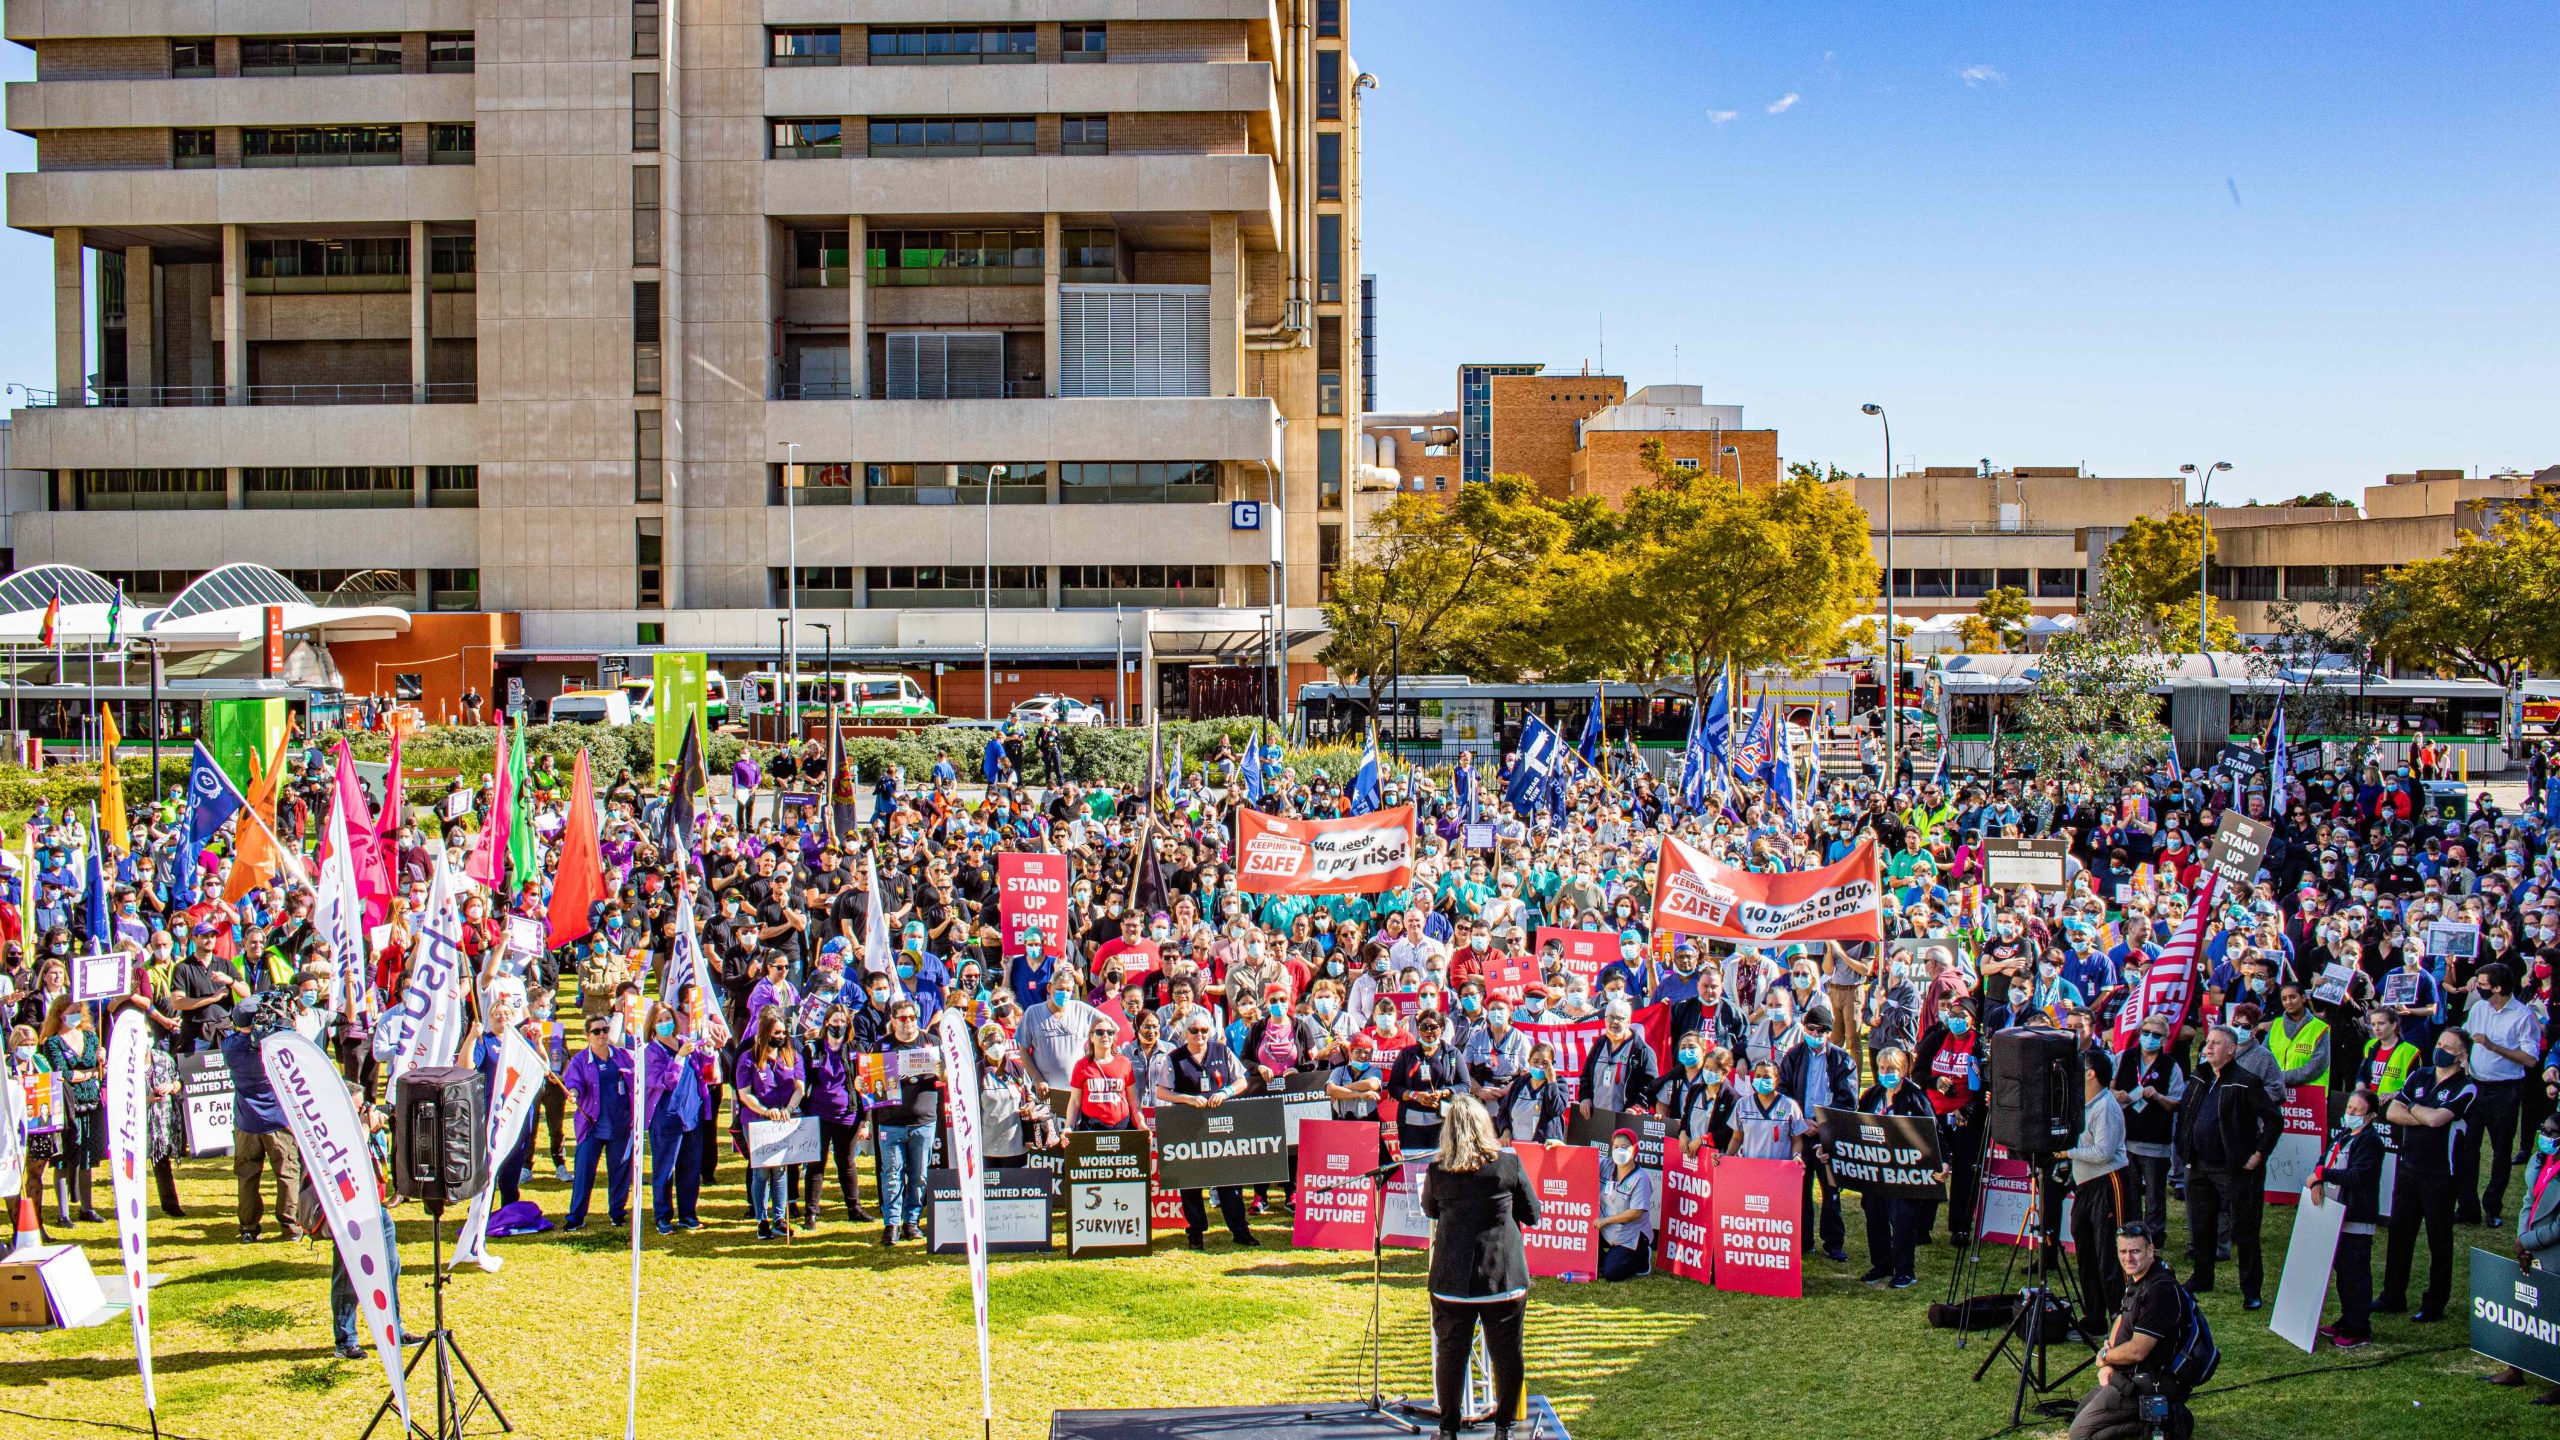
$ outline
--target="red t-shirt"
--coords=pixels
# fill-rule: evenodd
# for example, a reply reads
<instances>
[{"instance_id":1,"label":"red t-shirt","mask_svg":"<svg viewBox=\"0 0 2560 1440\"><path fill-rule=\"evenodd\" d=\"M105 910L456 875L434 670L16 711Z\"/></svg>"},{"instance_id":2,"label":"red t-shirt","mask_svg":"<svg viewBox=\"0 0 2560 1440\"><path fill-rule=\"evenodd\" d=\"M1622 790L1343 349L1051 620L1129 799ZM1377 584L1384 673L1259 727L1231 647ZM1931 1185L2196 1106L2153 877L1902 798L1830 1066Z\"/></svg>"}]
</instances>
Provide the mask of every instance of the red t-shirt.
<instances>
[{"instance_id":1,"label":"red t-shirt","mask_svg":"<svg viewBox=\"0 0 2560 1440\"><path fill-rule=\"evenodd\" d=\"M1078 1117L1095 1125L1115 1127L1127 1124L1132 1116L1133 1067L1125 1057L1114 1054L1111 1058L1097 1062L1089 1056L1079 1060L1071 1073L1071 1084L1077 1095L1076 1104Z\"/></svg>"},{"instance_id":2,"label":"red t-shirt","mask_svg":"<svg viewBox=\"0 0 2560 1440\"><path fill-rule=\"evenodd\" d=\"M1949 1035L1933 1057L1927 1094L1936 1114L1945 1115L1963 1109L1971 1099L1970 1074L1978 1036L1976 1032L1969 1031L1961 1036ZM1952 1094L1944 1093L1936 1082L1942 1078L1953 1078Z\"/></svg>"}]
</instances>

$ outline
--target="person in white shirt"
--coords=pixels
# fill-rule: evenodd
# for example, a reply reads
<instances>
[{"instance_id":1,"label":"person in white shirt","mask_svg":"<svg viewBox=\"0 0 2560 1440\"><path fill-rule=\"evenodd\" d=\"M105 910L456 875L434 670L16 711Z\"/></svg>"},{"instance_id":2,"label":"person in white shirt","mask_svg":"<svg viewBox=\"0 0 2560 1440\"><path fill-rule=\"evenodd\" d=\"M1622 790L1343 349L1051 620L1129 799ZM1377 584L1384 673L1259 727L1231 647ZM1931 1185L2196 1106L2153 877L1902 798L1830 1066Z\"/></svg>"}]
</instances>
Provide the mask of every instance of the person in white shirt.
<instances>
[{"instance_id":1,"label":"person in white shirt","mask_svg":"<svg viewBox=\"0 0 2560 1440\"><path fill-rule=\"evenodd\" d=\"M1036 1085L1050 1089L1069 1089L1075 1064L1086 1055L1086 1040L1102 1013L1079 997L1078 975L1063 960L1056 969L1046 999L1025 1009L1015 1035L1025 1070Z\"/></svg>"},{"instance_id":2,"label":"person in white shirt","mask_svg":"<svg viewBox=\"0 0 2560 1440\"><path fill-rule=\"evenodd\" d=\"M2072 1231L2080 1262L2081 1289L2087 1306L2082 1322L2086 1333L2103 1334L2120 1307L2124 1278L2108 1248L2121 1221L2130 1215L2124 1116L2113 1082L2116 1061L2105 1051L2092 1049L2081 1052L2084 1087L2084 1115L2080 1142L2067 1151L2073 1179Z\"/></svg>"},{"instance_id":3,"label":"person in white shirt","mask_svg":"<svg viewBox=\"0 0 2560 1440\"><path fill-rule=\"evenodd\" d=\"M1389 948L1390 968L1397 972L1412 969L1428 973L1443 973L1451 952L1449 946L1430 938L1425 931L1428 910L1409 907L1403 912L1401 933Z\"/></svg>"},{"instance_id":4,"label":"person in white shirt","mask_svg":"<svg viewBox=\"0 0 2560 1440\"><path fill-rule=\"evenodd\" d=\"M2473 983L2479 996L2469 1008L2462 1027L2472 1041L2470 1068L2479 1095L2469 1115L2471 1126L2462 1143L2456 1176L2456 1221L2463 1224L2488 1223L2493 1229L2506 1225L2505 1191L2510 1177L2525 1080L2538 1055L2542 1021L2515 993L2515 972L2502 962L2482 966ZM2487 1180L2482 1184L2482 1146L2488 1147Z\"/></svg>"}]
</instances>

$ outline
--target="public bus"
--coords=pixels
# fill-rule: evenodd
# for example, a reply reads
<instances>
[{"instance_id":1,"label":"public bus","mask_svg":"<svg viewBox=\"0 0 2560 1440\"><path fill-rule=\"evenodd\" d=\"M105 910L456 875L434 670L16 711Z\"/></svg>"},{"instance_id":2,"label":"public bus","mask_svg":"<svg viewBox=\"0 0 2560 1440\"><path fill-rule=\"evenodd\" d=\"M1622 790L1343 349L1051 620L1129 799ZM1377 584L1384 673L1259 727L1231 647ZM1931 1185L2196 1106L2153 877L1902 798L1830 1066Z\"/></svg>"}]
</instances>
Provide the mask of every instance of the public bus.
<instances>
[{"instance_id":1,"label":"public bus","mask_svg":"<svg viewBox=\"0 0 2560 1440\"><path fill-rule=\"evenodd\" d=\"M934 703L912 677L898 672L802 672L797 678L797 707L801 715L824 717L831 703L848 716L922 718L936 715ZM743 678L746 713L762 716L777 713L783 706L788 677L784 671L756 671Z\"/></svg>"},{"instance_id":2,"label":"public bus","mask_svg":"<svg viewBox=\"0 0 2560 1440\"><path fill-rule=\"evenodd\" d=\"M2223 744L2257 747L2271 726L2279 698L2290 696L2287 740L2293 746L2319 741L2343 755L2359 744L2369 744L2373 758L2386 767L2400 764L2423 736L2452 753L2452 774L2469 778L2503 771L2515 750L2506 689L2488 681L2365 677L2341 671L2252 675L2240 655L2174 656L2168 673L2151 687L2174 733L2217 735ZM1963 655L1946 657L1937 673L1936 716L1956 770L1989 770L2001 736L2018 732L2020 699L2034 687L2040 657L2032 655ZM2306 692L2317 689L2318 704L2305 703Z\"/></svg>"},{"instance_id":3,"label":"public bus","mask_svg":"<svg viewBox=\"0 0 2560 1440\"><path fill-rule=\"evenodd\" d=\"M1297 699L1298 733L1309 742L1358 741L1374 717L1379 722L1381 744L1429 764L1472 750L1483 764L1515 749L1527 720L1535 716L1572 744L1582 735L1597 688L1604 702L1603 729L1609 746L1622 750L1630 732L1657 769L1687 742L1693 700L1685 680L1649 686L1628 682L1475 682L1466 675L1409 675L1378 685L1374 715L1368 686L1325 681L1301 685ZM1758 670L1743 677L1735 707L1737 721L1764 700L1796 727L1797 743L1804 743L1808 726L1823 731L1848 723L1855 678L1846 668L1826 668L1803 674Z\"/></svg>"}]
</instances>

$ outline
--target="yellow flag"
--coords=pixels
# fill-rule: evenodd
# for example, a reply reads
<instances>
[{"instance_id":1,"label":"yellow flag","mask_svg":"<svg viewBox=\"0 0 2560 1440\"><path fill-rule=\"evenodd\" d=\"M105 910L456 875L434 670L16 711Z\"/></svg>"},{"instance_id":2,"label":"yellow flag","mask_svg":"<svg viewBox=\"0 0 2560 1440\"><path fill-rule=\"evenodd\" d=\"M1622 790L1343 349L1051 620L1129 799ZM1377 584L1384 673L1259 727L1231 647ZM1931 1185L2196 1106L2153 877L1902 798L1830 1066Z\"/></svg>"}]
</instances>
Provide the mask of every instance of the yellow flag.
<instances>
[{"instance_id":1,"label":"yellow flag","mask_svg":"<svg viewBox=\"0 0 2560 1440\"><path fill-rule=\"evenodd\" d=\"M111 710L100 708L102 746L99 770L100 787L99 820L104 839L119 850L130 851L131 845L125 802L116 766L116 749L121 740Z\"/></svg>"}]
</instances>

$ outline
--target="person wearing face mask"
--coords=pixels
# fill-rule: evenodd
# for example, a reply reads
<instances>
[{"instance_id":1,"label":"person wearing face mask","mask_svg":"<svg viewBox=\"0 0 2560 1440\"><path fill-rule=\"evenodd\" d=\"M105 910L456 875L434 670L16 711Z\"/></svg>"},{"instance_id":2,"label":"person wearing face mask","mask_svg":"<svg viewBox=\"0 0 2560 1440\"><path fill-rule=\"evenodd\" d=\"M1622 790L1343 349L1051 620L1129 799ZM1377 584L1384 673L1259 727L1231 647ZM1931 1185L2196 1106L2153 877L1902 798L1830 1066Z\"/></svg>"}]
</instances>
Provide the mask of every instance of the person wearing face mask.
<instances>
[{"instance_id":1,"label":"person wearing face mask","mask_svg":"<svg viewBox=\"0 0 2560 1440\"><path fill-rule=\"evenodd\" d=\"M2535 1131L2531 1151L2523 1167L2524 1195L2514 1218L2515 1258L2529 1275L2537 1275L2547 1284L2560 1277L2560 1115L2546 1116ZM2502 1386L2523 1386L2531 1383L2525 1372L2512 1365L2482 1380ZM2560 1384L2553 1385L2528 1403L2538 1406L2560 1406Z\"/></svg>"},{"instance_id":2,"label":"person wearing face mask","mask_svg":"<svg viewBox=\"0 0 2560 1440\"><path fill-rule=\"evenodd\" d=\"M2495 963L2482 966L2473 982L2478 997L2467 1010L2462 1027L2469 1041L2469 1068L2478 1091L2471 1128L2458 1155L2456 1223L2479 1223L2484 1216L2492 1229L2506 1224L2505 1195L2511 1172L2524 1089L2529 1073L2538 1069L2544 1022L2516 995L2517 977L2510 966ZM2484 1147L2487 1154L2485 1183L2481 1183Z\"/></svg>"},{"instance_id":3,"label":"person wearing face mask","mask_svg":"<svg viewBox=\"0 0 2560 1440\"><path fill-rule=\"evenodd\" d=\"M2468 1071L2468 1037L2459 1030L2448 1029L2436 1039L2431 1069L2413 1075L2399 1095L2385 1104L2383 1117L2398 1128L2399 1145L2382 1294L2372 1307L2376 1312L2397 1314L2404 1310L2419 1231L2425 1230L2429 1253L2428 1282L2410 1322L2417 1325L2441 1320L2451 1296L2457 1202L2463 1187L2458 1179L2459 1157L2478 1102L2478 1090Z\"/></svg>"},{"instance_id":4,"label":"person wearing face mask","mask_svg":"<svg viewBox=\"0 0 2560 1440\"><path fill-rule=\"evenodd\" d=\"M1246 1073L1227 1048L1213 1038L1214 1025L1205 1012L1194 1012L1182 1023L1183 1044L1170 1053L1159 1067L1153 1088L1158 1105L1180 1105L1201 1109L1216 1109L1243 1092L1247 1083ZM1236 1246L1253 1247L1260 1243L1250 1230L1241 1187L1217 1187L1216 1196L1221 1215ZM1200 1190L1181 1191L1187 1243L1192 1250L1205 1250L1206 1204Z\"/></svg>"},{"instance_id":5,"label":"person wearing face mask","mask_svg":"<svg viewBox=\"0 0 2560 1440\"><path fill-rule=\"evenodd\" d=\"M2305 1184L2301 1199L2306 1207L2335 1202L2344 1206L2344 1216L2333 1262L2333 1274L2340 1305L2339 1319L2317 1331L2339 1350L2355 1350L2370 1343L2373 1290L2371 1267L2373 1240L2380 1223L2380 1188L2385 1149L2375 1121L2381 1101L2371 1090L2359 1087L2349 1095L2336 1132Z\"/></svg>"},{"instance_id":6,"label":"person wearing face mask","mask_svg":"<svg viewBox=\"0 0 2560 1440\"><path fill-rule=\"evenodd\" d=\"M1332 1103L1332 1117L1338 1120L1375 1121L1380 1113L1379 1097L1384 1093L1385 1075L1375 1064L1375 1046L1365 1035L1351 1039L1344 1051L1345 1059L1330 1071L1324 1090Z\"/></svg>"},{"instance_id":7,"label":"person wearing face mask","mask_svg":"<svg viewBox=\"0 0 2560 1440\"><path fill-rule=\"evenodd\" d=\"M1060 959L1049 945L1048 938L1038 925L1024 926L1019 937L1020 951L1007 962L1006 982L1026 1008L1042 1003L1048 998Z\"/></svg>"},{"instance_id":8,"label":"person wearing face mask","mask_svg":"<svg viewBox=\"0 0 2560 1440\"><path fill-rule=\"evenodd\" d=\"M652 1007L649 1019L652 1037L644 1052L644 1109L651 1166L651 1216L658 1234L671 1235L676 1228L699 1229L696 1210L702 1158L712 1127L712 1094L696 1058L707 1042L692 1031L689 1017L663 1002Z\"/></svg>"},{"instance_id":9,"label":"person wearing face mask","mask_svg":"<svg viewBox=\"0 0 2560 1440\"><path fill-rule=\"evenodd\" d=\"M1897 949L1883 967L1883 975L1868 987L1866 1024L1868 1041L1874 1050L1899 1049L1908 1055L1917 1044L1924 1024L1924 999L1907 953Z\"/></svg>"},{"instance_id":10,"label":"person wearing face mask","mask_svg":"<svg viewBox=\"0 0 2560 1440\"><path fill-rule=\"evenodd\" d=\"M1948 1202L1950 1238L1959 1248L1969 1240L1978 1194L1985 1098L1980 1065L1981 1039L1967 997L1954 994L1940 1004L1937 1021L1925 1031L1913 1056L1912 1073L1919 1078L1938 1124L1941 1153L1950 1175ZM1935 1227L1935 1203L1923 1202L1927 1213L1919 1232L1924 1238Z\"/></svg>"},{"instance_id":11,"label":"person wearing face mask","mask_svg":"<svg viewBox=\"0 0 2560 1440\"><path fill-rule=\"evenodd\" d=\"M1767 1060L1753 1064L1748 1091L1739 1098L1732 1115L1733 1135L1727 1153L1742 1157L1783 1160L1796 1158L1800 1142L1816 1131L1794 1100L1779 1091L1777 1067Z\"/></svg>"},{"instance_id":12,"label":"person wearing face mask","mask_svg":"<svg viewBox=\"0 0 2560 1440\"><path fill-rule=\"evenodd\" d=\"M1614 1132L1601 1168L1599 1277L1612 1282L1634 1279L1650 1272L1657 1184L1654 1174L1638 1164L1636 1132L1622 1127Z\"/></svg>"},{"instance_id":13,"label":"person wearing face mask","mask_svg":"<svg viewBox=\"0 0 2560 1440\"><path fill-rule=\"evenodd\" d=\"M1468 1031L1462 1050L1470 1093L1489 1107L1497 1107L1512 1081L1528 1061L1531 1045L1528 1035L1514 1026L1512 1003L1496 995L1483 1005L1484 1022Z\"/></svg>"},{"instance_id":14,"label":"person wearing face mask","mask_svg":"<svg viewBox=\"0 0 2560 1440\"><path fill-rule=\"evenodd\" d=\"M1553 1045L1541 1042L1530 1046L1524 1063L1490 1110L1503 1137L1518 1143L1561 1144L1565 1138L1565 1092L1555 1073L1556 1055Z\"/></svg>"},{"instance_id":15,"label":"person wearing face mask","mask_svg":"<svg viewBox=\"0 0 2560 1440\"><path fill-rule=\"evenodd\" d=\"M601 1017L586 1021L586 1046L568 1059L561 1081L574 1103L575 1144L570 1203L562 1224L563 1233L573 1233L585 1227L598 1157L607 1164L609 1215L614 1226L627 1225L632 1134L630 1125L633 1052L612 1046L609 1023Z\"/></svg>"},{"instance_id":16,"label":"person wearing face mask","mask_svg":"<svg viewBox=\"0 0 2560 1440\"><path fill-rule=\"evenodd\" d=\"M86 1008L65 995L53 1000L38 1038L38 1052L64 1092L63 1124L57 1134L55 1177L57 1201L56 1224L68 1229L73 1222L70 1207L76 1202L80 1222L97 1223L102 1218L94 1207L94 1169L106 1152L102 1113L103 1049L88 1022Z\"/></svg>"},{"instance_id":17,"label":"person wearing face mask","mask_svg":"<svg viewBox=\"0 0 2560 1440\"><path fill-rule=\"evenodd\" d=\"M1916 1252L1932 1204L1916 1197L1888 1194L1871 1187L1860 1196L1867 1237L1869 1268L1860 1278L1865 1284L1905 1290L1916 1284ZM1885 1046L1876 1051L1876 1083L1860 1094L1855 1105L1860 1114L1925 1119L1933 1114L1921 1088L1910 1083L1910 1055L1899 1047Z\"/></svg>"},{"instance_id":18,"label":"person wearing face mask","mask_svg":"<svg viewBox=\"0 0 2560 1440\"><path fill-rule=\"evenodd\" d=\"M2147 1016L2136 1033L2136 1043L2116 1059L2113 1083L2123 1110L2129 1196L2119 1214L2164 1229L2178 1112L2187 1094L2186 1072L2168 1046L2171 1028L2167 1016Z\"/></svg>"}]
</instances>

